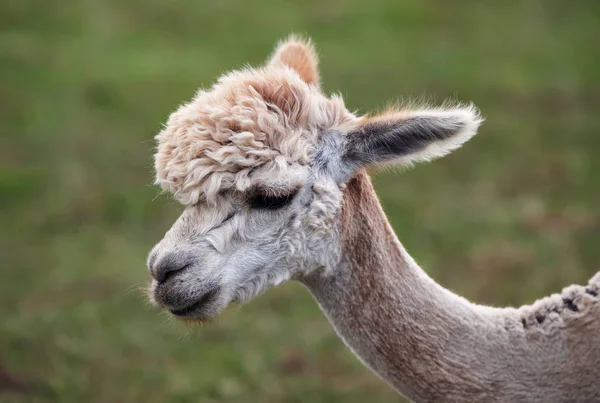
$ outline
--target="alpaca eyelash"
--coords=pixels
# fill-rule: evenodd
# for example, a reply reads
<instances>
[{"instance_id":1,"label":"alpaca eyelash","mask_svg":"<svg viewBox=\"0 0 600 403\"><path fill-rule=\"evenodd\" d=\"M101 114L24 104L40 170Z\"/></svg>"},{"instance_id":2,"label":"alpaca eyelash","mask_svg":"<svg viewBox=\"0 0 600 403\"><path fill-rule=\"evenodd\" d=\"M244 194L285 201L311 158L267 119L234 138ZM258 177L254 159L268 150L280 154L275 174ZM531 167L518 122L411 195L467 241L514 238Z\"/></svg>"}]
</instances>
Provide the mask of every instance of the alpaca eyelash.
<instances>
[{"instance_id":1,"label":"alpaca eyelash","mask_svg":"<svg viewBox=\"0 0 600 403\"><path fill-rule=\"evenodd\" d=\"M296 193L292 193L280 196L257 195L253 197L250 201L250 207L253 209L261 209L274 210L279 209L285 206L290 204L294 197Z\"/></svg>"}]
</instances>

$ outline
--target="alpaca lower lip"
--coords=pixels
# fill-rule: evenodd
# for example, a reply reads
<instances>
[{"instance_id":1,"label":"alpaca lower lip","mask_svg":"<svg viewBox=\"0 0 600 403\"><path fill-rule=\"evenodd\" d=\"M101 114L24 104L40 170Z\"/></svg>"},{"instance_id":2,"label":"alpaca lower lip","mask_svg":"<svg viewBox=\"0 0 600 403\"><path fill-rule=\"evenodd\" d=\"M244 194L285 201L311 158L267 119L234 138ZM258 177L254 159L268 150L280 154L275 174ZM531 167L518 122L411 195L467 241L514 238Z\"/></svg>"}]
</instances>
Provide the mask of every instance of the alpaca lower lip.
<instances>
[{"instance_id":1,"label":"alpaca lower lip","mask_svg":"<svg viewBox=\"0 0 600 403\"><path fill-rule=\"evenodd\" d=\"M195 312L197 311L200 306L201 305L197 302L187 307L180 309L174 310L176 309L171 309L170 311L173 315L178 316L189 316Z\"/></svg>"},{"instance_id":2,"label":"alpaca lower lip","mask_svg":"<svg viewBox=\"0 0 600 403\"><path fill-rule=\"evenodd\" d=\"M171 313L176 316L191 316L199 314L202 308L215 299L216 296L219 290L219 287L217 287L204 294L200 299L193 303L183 308L177 309L170 309Z\"/></svg>"}]
</instances>

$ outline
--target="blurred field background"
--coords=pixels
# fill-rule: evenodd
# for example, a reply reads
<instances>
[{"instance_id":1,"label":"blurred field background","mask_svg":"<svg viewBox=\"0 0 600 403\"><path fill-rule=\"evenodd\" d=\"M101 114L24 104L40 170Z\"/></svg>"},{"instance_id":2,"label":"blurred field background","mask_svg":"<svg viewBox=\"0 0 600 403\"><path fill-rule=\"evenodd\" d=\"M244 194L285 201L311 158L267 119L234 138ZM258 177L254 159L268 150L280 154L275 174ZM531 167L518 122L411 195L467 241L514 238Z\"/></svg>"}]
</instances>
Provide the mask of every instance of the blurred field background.
<instances>
[{"instance_id":1,"label":"blurred field background","mask_svg":"<svg viewBox=\"0 0 600 403\"><path fill-rule=\"evenodd\" d=\"M4 0L0 6L0 387L0 402L395 402L403 400L359 363L338 339L307 291L297 284L285 284L240 309L232 308L212 327L186 327L147 305L141 290L148 280L145 255L178 216L181 208L151 185L153 138L171 111L226 70L264 62L277 40L294 31L312 36L321 54L322 76L326 92L341 91L350 108L365 112L400 97L473 101L488 118L477 136L461 150L444 159L399 175L386 172L375 177L376 186L399 238L427 271L443 285L480 303L521 305L572 283L584 283L600 266L600 2L545 0L488 2L323 0L283 1L86 0L57 2L45 0Z\"/></svg>"}]
</instances>

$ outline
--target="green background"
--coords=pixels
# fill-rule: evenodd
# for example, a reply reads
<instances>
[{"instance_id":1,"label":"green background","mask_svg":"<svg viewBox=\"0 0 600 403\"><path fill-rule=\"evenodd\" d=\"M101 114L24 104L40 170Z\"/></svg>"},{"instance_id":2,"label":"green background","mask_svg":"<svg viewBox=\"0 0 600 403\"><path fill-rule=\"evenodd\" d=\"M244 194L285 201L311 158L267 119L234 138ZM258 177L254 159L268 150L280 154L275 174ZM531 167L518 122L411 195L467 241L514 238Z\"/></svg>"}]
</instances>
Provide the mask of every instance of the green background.
<instances>
[{"instance_id":1,"label":"green background","mask_svg":"<svg viewBox=\"0 0 600 403\"><path fill-rule=\"evenodd\" d=\"M151 185L153 138L171 111L226 70L263 62L279 39L293 31L310 35L320 51L324 90L342 92L350 109L362 113L400 98L422 98L439 103L448 97L477 104L486 118L478 136L449 157L404 173L384 172L373 179L398 236L421 265L441 284L478 302L497 305L530 303L573 282L584 283L600 268L600 46L600 3L596 1L375 1L285 1L81 0L77 1L3 0L0 6L0 402L381 402L402 401L391 389L362 366L337 337L308 292L298 284L286 283L240 308L231 308L214 324L202 328L177 322L147 304L143 290L149 279L145 266L146 254L170 226L182 208Z\"/></svg>"}]
</instances>

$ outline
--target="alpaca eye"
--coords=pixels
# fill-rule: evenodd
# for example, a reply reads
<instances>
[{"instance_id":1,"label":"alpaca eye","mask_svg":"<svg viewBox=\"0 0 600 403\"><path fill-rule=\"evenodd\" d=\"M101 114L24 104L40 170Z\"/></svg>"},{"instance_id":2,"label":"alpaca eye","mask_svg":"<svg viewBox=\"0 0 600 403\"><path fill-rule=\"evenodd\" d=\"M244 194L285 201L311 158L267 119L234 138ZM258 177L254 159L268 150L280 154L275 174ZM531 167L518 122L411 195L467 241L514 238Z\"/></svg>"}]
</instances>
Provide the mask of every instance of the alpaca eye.
<instances>
[{"instance_id":1,"label":"alpaca eye","mask_svg":"<svg viewBox=\"0 0 600 403\"><path fill-rule=\"evenodd\" d=\"M250 204L251 208L258 209L266 209L273 210L278 209L287 205L293 200L294 194L287 194L289 195L277 196L258 195L251 199Z\"/></svg>"}]
</instances>

